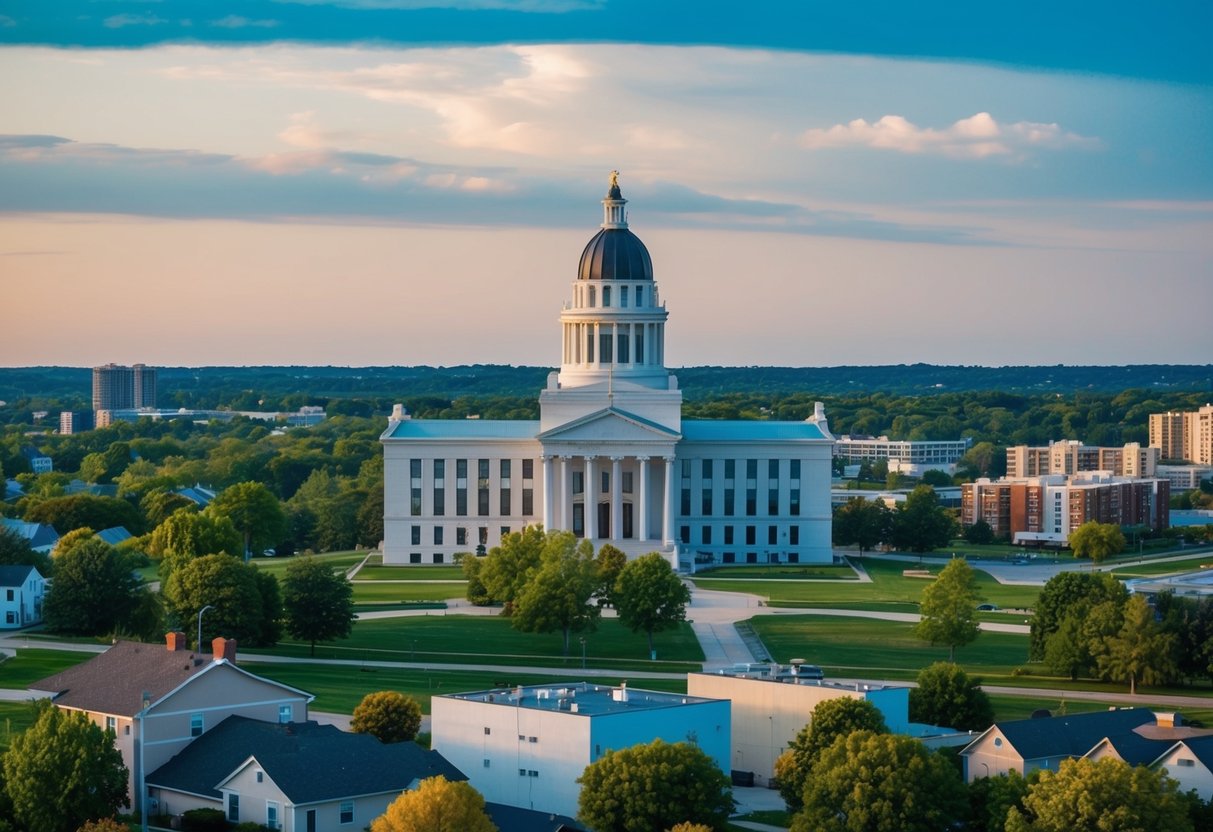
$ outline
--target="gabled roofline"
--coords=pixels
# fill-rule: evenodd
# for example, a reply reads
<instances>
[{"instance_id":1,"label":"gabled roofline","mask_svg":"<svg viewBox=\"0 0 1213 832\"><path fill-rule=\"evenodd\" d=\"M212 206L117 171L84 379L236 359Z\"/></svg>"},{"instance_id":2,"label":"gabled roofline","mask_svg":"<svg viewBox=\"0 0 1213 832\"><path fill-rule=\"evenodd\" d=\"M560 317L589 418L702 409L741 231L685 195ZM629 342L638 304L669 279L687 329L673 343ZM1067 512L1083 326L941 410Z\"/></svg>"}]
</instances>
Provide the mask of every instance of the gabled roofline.
<instances>
[{"instance_id":1,"label":"gabled roofline","mask_svg":"<svg viewBox=\"0 0 1213 832\"><path fill-rule=\"evenodd\" d=\"M980 742L988 735L997 728L997 722L983 731L962 749L959 753L961 756L967 754L976 744ZM1004 734L1004 739L1009 745L1010 743L1006 740Z\"/></svg>"},{"instance_id":2,"label":"gabled roofline","mask_svg":"<svg viewBox=\"0 0 1213 832\"><path fill-rule=\"evenodd\" d=\"M558 439L560 435L578 427L612 416L622 419L637 426L661 435L666 439L678 440L682 438L682 434L665 426L615 407L610 406L582 416L538 434L536 438L542 441L550 439Z\"/></svg>"},{"instance_id":3,"label":"gabled roofline","mask_svg":"<svg viewBox=\"0 0 1213 832\"><path fill-rule=\"evenodd\" d=\"M149 711L174 695L187 685L192 683L219 666L228 666L250 678L287 690L305 697L308 704L314 701L315 695L292 687L288 685L252 673L227 660L227 659L212 659L207 666L189 676L175 687L148 705Z\"/></svg>"}]
</instances>

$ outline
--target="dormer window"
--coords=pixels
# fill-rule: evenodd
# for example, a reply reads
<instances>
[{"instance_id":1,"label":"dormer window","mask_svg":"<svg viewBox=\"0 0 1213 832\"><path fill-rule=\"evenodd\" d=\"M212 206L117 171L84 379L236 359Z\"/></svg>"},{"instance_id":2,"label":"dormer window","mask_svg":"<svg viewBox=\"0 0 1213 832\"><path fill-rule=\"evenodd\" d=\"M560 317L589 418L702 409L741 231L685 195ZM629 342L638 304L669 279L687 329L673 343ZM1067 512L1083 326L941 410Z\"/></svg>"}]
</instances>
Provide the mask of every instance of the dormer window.
<instances>
[{"instance_id":1,"label":"dormer window","mask_svg":"<svg viewBox=\"0 0 1213 832\"><path fill-rule=\"evenodd\" d=\"M603 307L611 307L611 288L608 286L604 286L602 294L603 302Z\"/></svg>"}]
</instances>

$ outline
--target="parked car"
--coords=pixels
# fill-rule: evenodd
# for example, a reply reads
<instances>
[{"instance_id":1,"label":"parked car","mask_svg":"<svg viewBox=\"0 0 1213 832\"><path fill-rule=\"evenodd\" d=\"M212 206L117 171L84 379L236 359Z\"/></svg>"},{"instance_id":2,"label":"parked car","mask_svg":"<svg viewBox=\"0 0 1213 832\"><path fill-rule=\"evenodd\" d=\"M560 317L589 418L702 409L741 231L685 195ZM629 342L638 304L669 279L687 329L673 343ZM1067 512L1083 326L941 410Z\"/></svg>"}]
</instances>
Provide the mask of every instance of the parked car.
<instances>
[{"instance_id":1,"label":"parked car","mask_svg":"<svg viewBox=\"0 0 1213 832\"><path fill-rule=\"evenodd\" d=\"M997 611L1000 609L997 605L989 603L985 603L977 606L976 609L979 611L987 612L992 611Z\"/></svg>"}]
</instances>

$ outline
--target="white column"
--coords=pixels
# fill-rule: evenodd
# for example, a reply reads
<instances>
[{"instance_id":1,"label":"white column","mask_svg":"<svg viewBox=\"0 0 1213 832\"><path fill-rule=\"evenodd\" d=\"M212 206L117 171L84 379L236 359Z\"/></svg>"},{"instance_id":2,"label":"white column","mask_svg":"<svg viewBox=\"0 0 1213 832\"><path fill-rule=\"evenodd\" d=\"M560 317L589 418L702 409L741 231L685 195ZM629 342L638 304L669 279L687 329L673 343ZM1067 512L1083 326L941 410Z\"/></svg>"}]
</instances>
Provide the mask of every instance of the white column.
<instances>
[{"instance_id":1,"label":"white column","mask_svg":"<svg viewBox=\"0 0 1213 832\"><path fill-rule=\"evenodd\" d=\"M623 537L622 512L621 465L622 457L611 457L612 464L611 485L610 495L611 499L611 538L620 541Z\"/></svg>"},{"instance_id":2,"label":"white column","mask_svg":"<svg viewBox=\"0 0 1213 832\"><path fill-rule=\"evenodd\" d=\"M649 457L645 456L637 457L639 468L638 502L639 504L638 517L639 529L637 537L640 541L648 541L648 503Z\"/></svg>"},{"instance_id":3,"label":"white column","mask_svg":"<svg viewBox=\"0 0 1213 832\"><path fill-rule=\"evenodd\" d=\"M586 538L590 540L598 539L597 518L597 493L595 456L585 456L586 471L584 487L584 509L586 533Z\"/></svg>"},{"instance_id":4,"label":"white column","mask_svg":"<svg viewBox=\"0 0 1213 832\"><path fill-rule=\"evenodd\" d=\"M572 531L573 525L573 500L572 483L570 471L570 456L561 456L561 512L560 529Z\"/></svg>"},{"instance_id":5,"label":"white column","mask_svg":"<svg viewBox=\"0 0 1213 832\"><path fill-rule=\"evenodd\" d=\"M674 544L674 517L675 513L674 494L674 457L665 457L665 491L663 527L663 543L668 546Z\"/></svg>"},{"instance_id":6,"label":"white column","mask_svg":"<svg viewBox=\"0 0 1213 832\"><path fill-rule=\"evenodd\" d=\"M543 526L545 531L553 530L554 523L554 492L552 455L542 455L544 483Z\"/></svg>"}]
</instances>

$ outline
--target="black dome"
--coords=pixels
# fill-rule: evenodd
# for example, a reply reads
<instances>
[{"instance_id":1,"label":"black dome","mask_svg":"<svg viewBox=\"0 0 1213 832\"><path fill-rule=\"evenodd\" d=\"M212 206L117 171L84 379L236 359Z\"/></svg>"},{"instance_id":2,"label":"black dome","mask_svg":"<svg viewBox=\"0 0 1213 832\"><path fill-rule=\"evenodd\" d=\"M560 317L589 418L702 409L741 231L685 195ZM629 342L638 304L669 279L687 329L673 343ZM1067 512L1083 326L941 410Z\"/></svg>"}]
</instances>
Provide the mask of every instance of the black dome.
<instances>
[{"instance_id":1,"label":"black dome","mask_svg":"<svg viewBox=\"0 0 1213 832\"><path fill-rule=\"evenodd\" d=\"M646 247L638 237L626 228L601 229L589 242L582 253L578 273L578 280L654 280L651 259Z\"/></svg>"}]
</instances>

